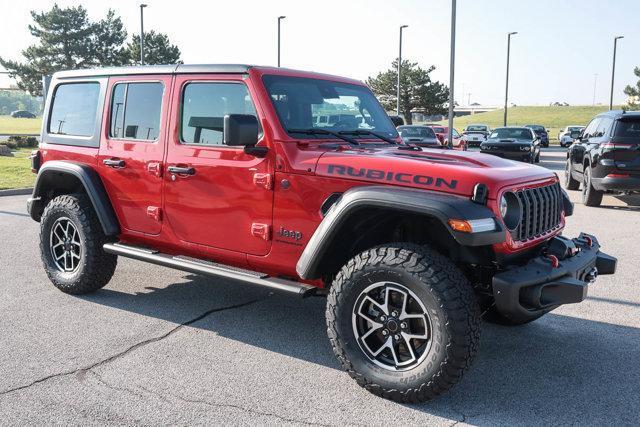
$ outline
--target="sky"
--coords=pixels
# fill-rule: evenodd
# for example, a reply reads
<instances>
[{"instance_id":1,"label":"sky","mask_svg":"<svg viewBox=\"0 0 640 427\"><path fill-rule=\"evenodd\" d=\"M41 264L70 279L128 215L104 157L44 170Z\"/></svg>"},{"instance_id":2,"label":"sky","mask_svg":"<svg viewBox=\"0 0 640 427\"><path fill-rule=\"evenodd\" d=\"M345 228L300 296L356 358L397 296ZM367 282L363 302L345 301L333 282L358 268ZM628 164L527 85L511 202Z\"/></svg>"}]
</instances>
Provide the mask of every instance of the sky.
<instances>
[{"instance_id":1,"label":"sky","mask_svg":"<svg viewBox=\"0 0 640 427\"><path fill-rule=\"evenodd\" d=\"M403 34L403 57L426 67L434 65L433 79L449 84L449 65L451 0L323 0L319 1L261 0L222 1L218 0L143 0L149 5L145 10L145 30L154 30L168 34L172 42L180 47L184 63L245 63L275 66L277 58L277 16L285 15L282 25L282 66L345 76L363 80L389 68L398 53L398 27L403 24L408 25ZM609 99L614 35L625 35L618 43L614 97L614 103L622 103L626 98L622 88L637 81L632 69L640 64L640 0L457 0L457 17L455 99L461 104L477 102L486 105L499 105L504 102L507 32L518 31L512 38L509 100L518 105L547 105L555 100L573 105L592 105L595 81L595 103L607 104ZM53 1L35 0L24 1L0 0L3 36L0 40L0 57L21 60L20 51L35 41L26 27L31 23L30 10L48 10L53 5ZM92 19L101 19L111 7L121 16L129 35L140 32L139 1L113 0L108 1L92 0L76 1L58 0L60 6L84 4ZM0 75L0 88L10 84L6 76Z\"/></svg>"}]
</instances>

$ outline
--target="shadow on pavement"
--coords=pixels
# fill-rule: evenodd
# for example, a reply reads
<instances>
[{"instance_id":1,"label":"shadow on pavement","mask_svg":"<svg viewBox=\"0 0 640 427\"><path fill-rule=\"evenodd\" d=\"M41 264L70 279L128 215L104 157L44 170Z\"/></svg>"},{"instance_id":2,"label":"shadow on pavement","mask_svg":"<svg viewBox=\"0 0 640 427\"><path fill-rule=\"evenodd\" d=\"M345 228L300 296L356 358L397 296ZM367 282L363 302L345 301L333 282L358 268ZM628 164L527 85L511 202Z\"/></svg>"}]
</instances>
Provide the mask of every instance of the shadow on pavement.
<instances>
[{"instance_id":1,"label":"shadow on pavement","mask_svg":"<svg viewBox=\"0 0 640 427\"><path fill-rule=\"evenodd\" d=\"M580 418L590 423L616 420L626 423L640 419L640 329L553 314L549 314L540 320L521 327L505 327L484 323L480 352L474 364L461 383L450 392L432 402L407 406L416 410L449 418L453 409L466 416L474 424L490 424L571 423ZM190 326L210 331L227 338L309 362L335 369L340 369L328 343L324 318L325 298L301 299L295 295L271 294L264 290L232 282L216 281L193 275L185 275L186 282L173 284L163 288L150 287L135 295L107 288L82 299L106 306L176 323L182 323L201 314L194 309L205 301L208 306L215 307L218 300L227 301L217 305L230 305L255 299L259 302L237 309L217 312ZM345 382L350 380L345 373Z\"/></svg>"}]
</instances>

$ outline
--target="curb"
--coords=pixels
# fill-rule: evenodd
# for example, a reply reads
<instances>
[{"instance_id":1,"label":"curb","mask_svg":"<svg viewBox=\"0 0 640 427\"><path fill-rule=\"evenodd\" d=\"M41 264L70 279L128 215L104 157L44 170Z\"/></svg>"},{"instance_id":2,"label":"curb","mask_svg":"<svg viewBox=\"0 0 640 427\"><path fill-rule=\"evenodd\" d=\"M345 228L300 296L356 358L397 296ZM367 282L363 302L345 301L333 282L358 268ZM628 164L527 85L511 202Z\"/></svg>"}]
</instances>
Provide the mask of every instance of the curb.
<instances>
[{"instance_id":1,"label":"curb","mask_svg":"<svg viewBox=\"0 0 640 427\"><path fill-rule=\"evenodd\" d=\"M20 188L18 189L17 189L0 190L0 197L7 196L24 195L28 195L32 194L33 190L33 188Z\"/></svg>"}]
</instances>

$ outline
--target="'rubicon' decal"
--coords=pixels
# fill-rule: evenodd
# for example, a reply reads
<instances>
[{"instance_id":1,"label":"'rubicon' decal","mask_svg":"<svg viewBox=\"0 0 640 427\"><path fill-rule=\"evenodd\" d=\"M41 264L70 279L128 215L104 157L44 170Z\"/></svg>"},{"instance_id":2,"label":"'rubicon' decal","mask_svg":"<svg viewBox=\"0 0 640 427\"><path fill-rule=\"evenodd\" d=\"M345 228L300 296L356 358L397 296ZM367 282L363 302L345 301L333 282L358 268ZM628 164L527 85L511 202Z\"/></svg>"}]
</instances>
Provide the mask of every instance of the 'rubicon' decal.
<instances>
[{"instance_id":1,"label":"'rubicon' decal","mask_svg":"<svg viewBox=\"0 0 640 427\"><path fill-rule=\"evenodd\" d=\"M358 177L389 182L412 183L423 186L432 187L447 187L454 190L457 186L458 180L446 180L443 178L408 173L387 171L375 169L357 168L341 165L329 164L327 173L335 175Z\"/></svg>"}]
</instances>

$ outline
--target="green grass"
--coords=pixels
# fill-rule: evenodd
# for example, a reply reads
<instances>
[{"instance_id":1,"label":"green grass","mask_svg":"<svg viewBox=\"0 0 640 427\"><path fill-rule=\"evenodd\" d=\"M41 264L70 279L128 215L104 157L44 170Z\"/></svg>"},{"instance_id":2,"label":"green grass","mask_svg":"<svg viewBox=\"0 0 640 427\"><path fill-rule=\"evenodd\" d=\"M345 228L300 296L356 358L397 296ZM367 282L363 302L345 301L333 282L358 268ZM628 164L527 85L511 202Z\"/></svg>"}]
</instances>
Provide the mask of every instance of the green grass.
<instances>
[{"instance_id":1,"label":"green grass","mask_svg":"<svg viewBox=\"0 0 640 427\"><path fill-rule=\"evenodd\" d=\"M539 124L544 126L550 130L550 139L557 142L557 136L560 130L569 125L585 125L597 114L609 109L605 106L569 106L565 107L551 106L520 106L508 108L508 124L513 126L531 124ZM461 132L468 124L486 124L493 128L499 127L503 125L504 109L454 118L454 127ZM440 123L445 124L446 120Z\"/></svg>"},{"instance_id":2,"label":"green grass","mask_svg":"<svg viewBox=\"0 0 640 427\"><path fill-rule=\"evenodd\" d=\"M0 156L0 190L7 189L33 187L36 175L31 171L30 161L28 157L33 149L29 148L24 148L14 152L14 157L8 157Z\"/></svg>"},{"instance_id":3,"label":"green grass","mask_svg":"<svg viewBox=\"0 0 640 427\"><path fill-rule=\"evenodd\" d=\"M0 134L12 134L16 135L31 134L39 134L41 130L42 117L38 117L33 119L21 118L13 118L8 115L0 115Z\"/></svg>"}]
</instances>

